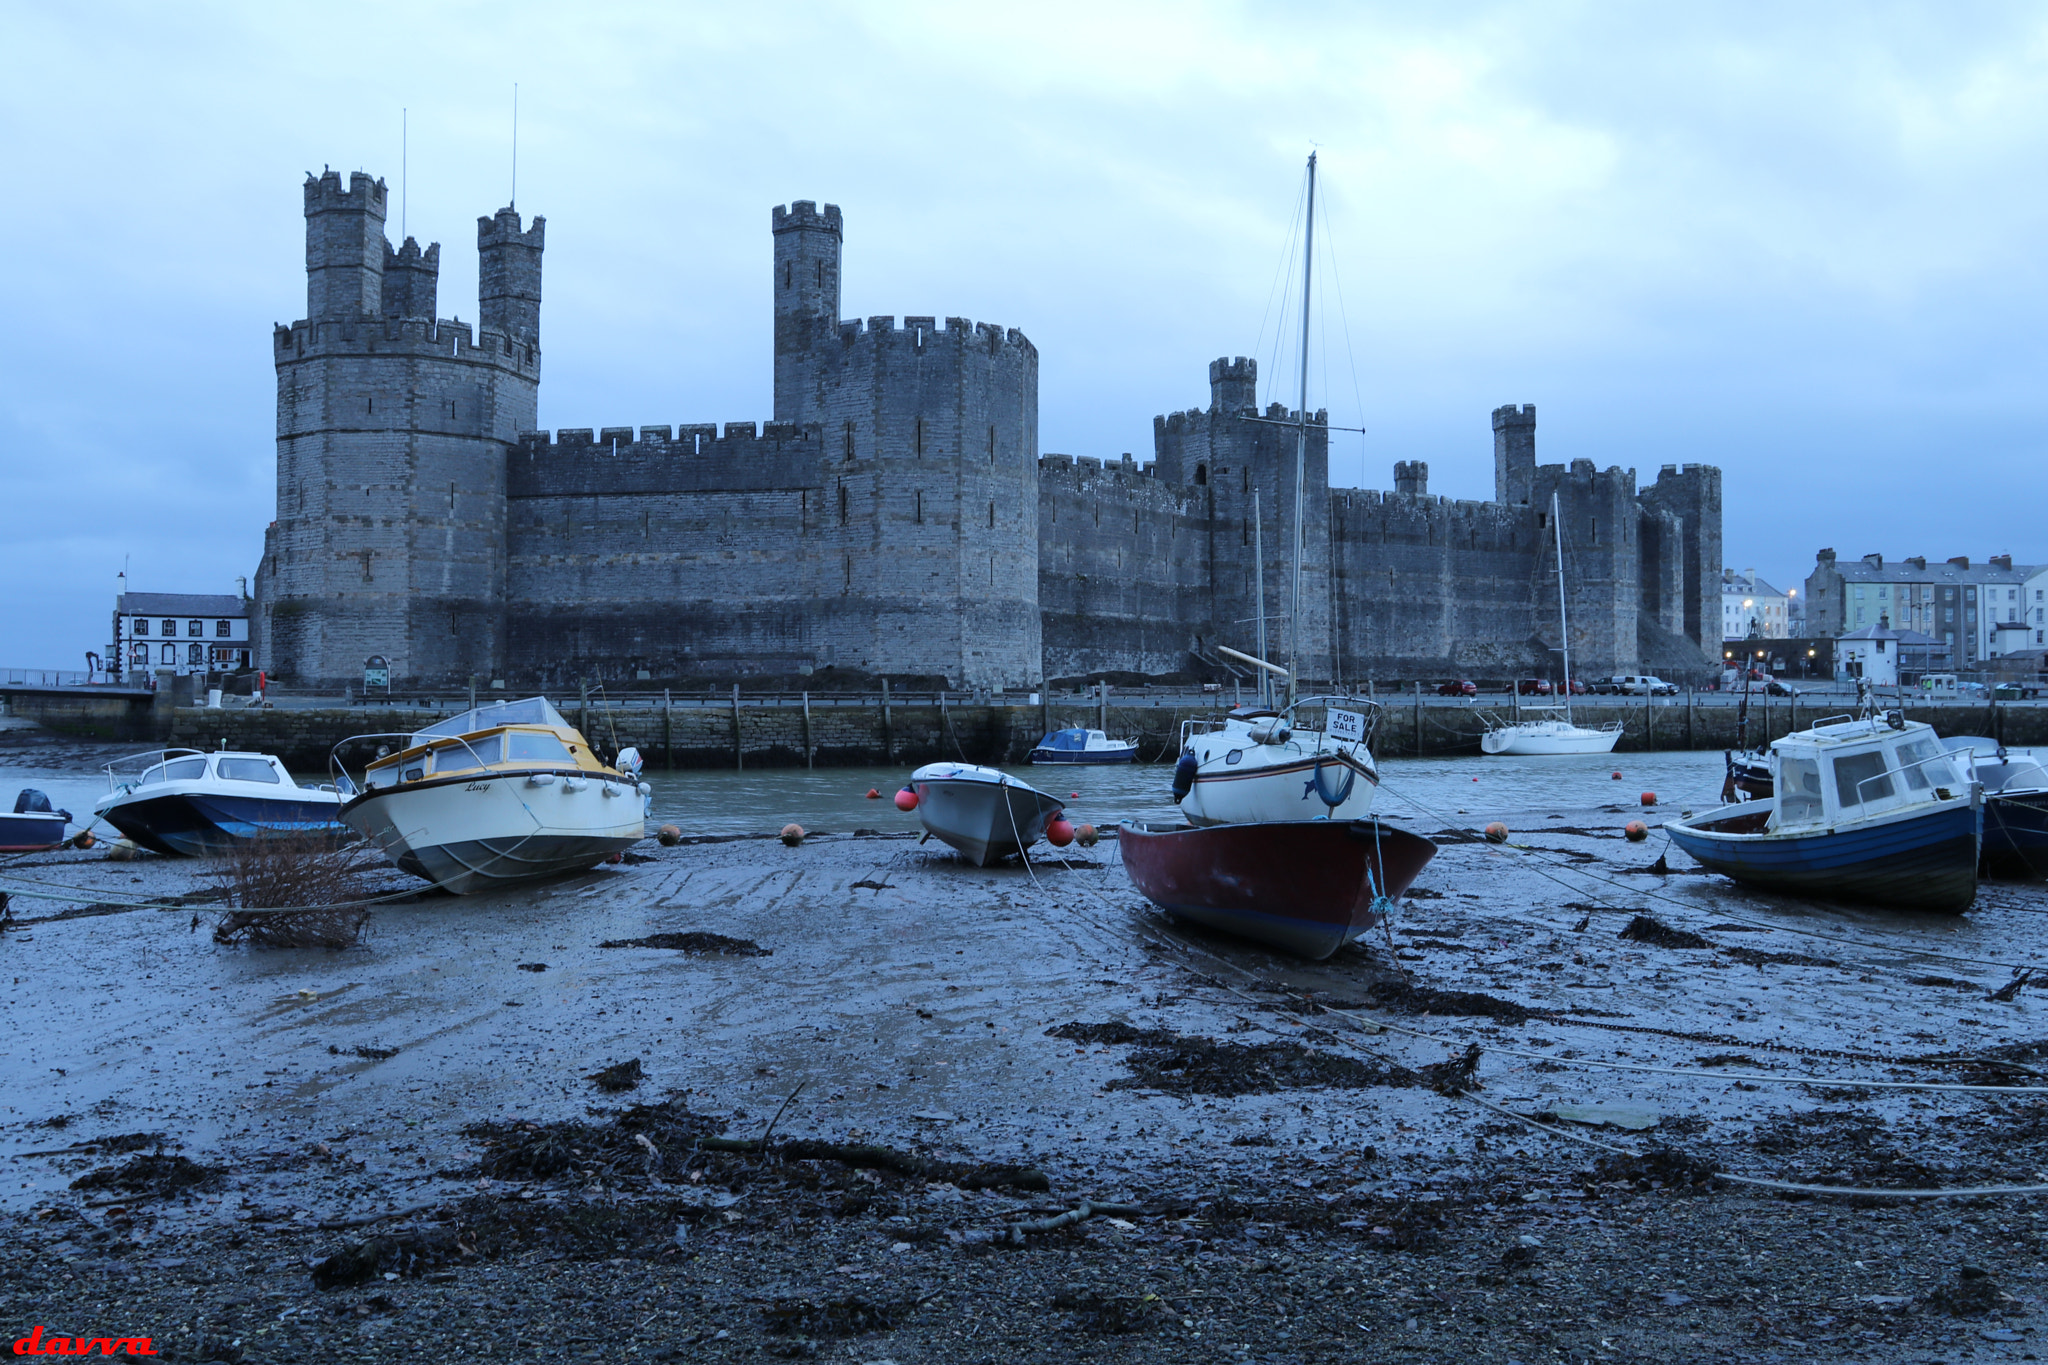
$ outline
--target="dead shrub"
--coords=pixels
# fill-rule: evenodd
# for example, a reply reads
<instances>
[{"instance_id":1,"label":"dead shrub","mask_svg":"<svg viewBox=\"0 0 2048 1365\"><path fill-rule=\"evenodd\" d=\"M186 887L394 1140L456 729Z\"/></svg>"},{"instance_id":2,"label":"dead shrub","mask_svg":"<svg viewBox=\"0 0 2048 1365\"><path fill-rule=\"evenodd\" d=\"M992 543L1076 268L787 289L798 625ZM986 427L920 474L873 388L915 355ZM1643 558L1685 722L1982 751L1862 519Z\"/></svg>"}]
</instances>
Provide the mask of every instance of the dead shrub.
<instances>
[{"instance_id":1,"label":"dead shrub","mask_svg":"<svg viewBox=\"0 0 2048 1365\"><path fill-rule=\"evenodd\" d=\"M285 948L345 948L355 945L372 914L367 903L375 891L369 875L385 861L369 844L340 844L332 835L304 832L270 832L237 844L205 873L228 910L214 926L216 943Z\"/></svg>"}]
</instances>

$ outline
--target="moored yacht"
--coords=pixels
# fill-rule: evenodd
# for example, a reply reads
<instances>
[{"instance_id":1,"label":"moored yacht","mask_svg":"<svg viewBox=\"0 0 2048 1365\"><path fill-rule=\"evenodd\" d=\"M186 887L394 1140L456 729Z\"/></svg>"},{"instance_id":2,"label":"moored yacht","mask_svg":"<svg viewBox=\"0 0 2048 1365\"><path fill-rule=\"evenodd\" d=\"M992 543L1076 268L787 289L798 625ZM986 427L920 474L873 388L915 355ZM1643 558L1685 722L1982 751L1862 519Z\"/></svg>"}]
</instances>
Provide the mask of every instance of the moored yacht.
<instances>
[{"instance_id":1,"label":"moored yacht","mask_svg":"<svg viewBox=\"0 0 2048 1365\"><path fill-rule=\"evenodd\" d=\"M1379 780L1376 765L1367 746L1372 703L1349 698L1313 696L1281 709L1235 708L1220 719L1184 721L1181 728L1182 752L1174 777L1174 793L1186 818L1195 826L1314 819L1350 820L1363 818L1371 809ZM1296 718L1310 706L1324 709L1326 729L1297 728Z\"/></svg>"},{"instance_id":2,"label":"moored yacht","mask_svg":"<svg viewBox=\"0 0 2048 1365\"><path fill-rule=\"evenodd\" d=\"M616 767L600 762L583 736L542 697L483 705L406 736L359 736L336 747L335 766L351 795L341 809L341 821L377 845L397 866L458 894L593 867L643 838L647 787L640 783L637 751L624 750ZM368 763L359 781L350 778L339 755L346 746L387 737L402 743Z\"/></svg>"}]
</instances>

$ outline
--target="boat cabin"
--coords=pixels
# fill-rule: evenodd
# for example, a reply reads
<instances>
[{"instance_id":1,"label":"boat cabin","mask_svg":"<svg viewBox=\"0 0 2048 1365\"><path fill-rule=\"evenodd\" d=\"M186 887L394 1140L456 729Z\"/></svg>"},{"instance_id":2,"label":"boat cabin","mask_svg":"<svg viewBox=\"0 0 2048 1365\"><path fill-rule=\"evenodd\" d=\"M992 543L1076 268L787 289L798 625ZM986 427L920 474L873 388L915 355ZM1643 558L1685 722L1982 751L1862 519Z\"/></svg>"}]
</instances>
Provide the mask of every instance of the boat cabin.
<instances>
[{"instance_id":1,"label":"boat cabin","mask_svg":"<svg viewBox=\"0 0 2048 1365\"><path fill-rule=\"evenodd\" d=\"M111 788L133 790L170 783L209 780L228 781L290 787L298 786L278 759L267 754L238 752L205 753L197 750L167 750L139 760L147 765L133 778L126 777L122 769L132 770L136 760L119 761L106 765Z\"/></svg>"},{"instance_id":2,"label":"boat cabin","mask_svg":"<svg viewBox=\"0 0 2048 1365\"><path fill-rule=\"evenodd\" d=\"M1930 726L1922 723L1870 718L1823 724L1776 740L1770 749L1776 797L1768 828L1775 830L1827 827L1917 804L1950 800L1964 791L1970 781Z\"/></svg>"},{"instance_id":3,"label":"boat cabin","mask_svg":"<svg viewBox=\"0 0 2048 1365\"><path fill-rule=\"evenodd\" d=\"M484 770L606 772L580 733L542 697L479 706L414 733L403 750L377 758L366 769L365 786L372 789L425 780L430 777Z\"/></svg>"}]
</instances>

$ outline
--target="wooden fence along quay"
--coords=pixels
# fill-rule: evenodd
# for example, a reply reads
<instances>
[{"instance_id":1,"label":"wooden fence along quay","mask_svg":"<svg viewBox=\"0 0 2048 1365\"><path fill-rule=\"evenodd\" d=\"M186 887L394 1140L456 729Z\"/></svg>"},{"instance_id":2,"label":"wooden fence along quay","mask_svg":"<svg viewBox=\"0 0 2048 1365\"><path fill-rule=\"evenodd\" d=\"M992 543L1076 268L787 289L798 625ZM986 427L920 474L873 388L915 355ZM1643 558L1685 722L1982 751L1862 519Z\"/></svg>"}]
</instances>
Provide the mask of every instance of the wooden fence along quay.
<instances>
[{"instance_id":1,"label":"wooden fence along quay","mask_svg":"<svg viewBox=\"0 0 2048 1365\"><path fill-rule=\"evenodd\" d=\"M1045 732L1080 724L1138 740L1140 762L1171 761L1183 719L1212 717L1232 702L1231 694L1108 689L1106 693L990 696L959 692L781 693L751 695L736 686L714 693L604 695L562 699L563 709L602 751L637 745L651 769L744 769L749 767L910 766L941 760L1002 764L1023 762ZM466 694L366 705L286 697L269 709L165 707L154 717L154 734L134 736L198 748L227 747L277 753L298 770L324 770L332 745L353 734L415 730L470 704ZM1607 697L1574 699L1574 714L1581 724L1623 723L1618 752L1727 749L1736 745L1738 708L1726 692L1657 698ZM1511 718L1519 703L1506 695L1463 701L1439 700L1428 686L1375 687L1381 710L1371 746L1381 758L1476 755L1484 711ZM1901 710L1944 734L2002 735L2013 746L2048 745L2048 703L1926 702L1908 695ZM1757 744L1853 708L1848 696L1752 697L1747 738ZM13 698L14 712L33 717L33 708Z\"/></svg>"}]
</instances>

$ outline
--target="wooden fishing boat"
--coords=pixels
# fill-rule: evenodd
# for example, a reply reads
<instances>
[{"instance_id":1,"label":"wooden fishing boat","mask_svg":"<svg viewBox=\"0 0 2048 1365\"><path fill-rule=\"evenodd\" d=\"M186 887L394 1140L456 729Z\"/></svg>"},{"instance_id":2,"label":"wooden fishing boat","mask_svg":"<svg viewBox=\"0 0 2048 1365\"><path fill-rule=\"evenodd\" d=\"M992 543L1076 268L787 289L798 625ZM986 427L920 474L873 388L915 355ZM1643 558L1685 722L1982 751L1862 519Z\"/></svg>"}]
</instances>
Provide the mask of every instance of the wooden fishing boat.
<instances>
[{"instance_id":1,"label":"wooden fishing boat","mask_svg":"<svg viewBox=\"0 0 2048 1365\"><path fill-rule=\"evenodd\" d=\"M1434 856L1437 846L1430 840L1379 821L1318 819L1209 826L1168 826L1129 821L1120 823L1118 845L1124 864L1138 890L1172 916L1321 961L1376 924Z\"/></svg>"},{"instance_id":2,"label":"wooden fishing boat","mask_svg":"<svg viewBox=\"0 0 2048 1365\"><path fill-rule=\"evenodd\" d=\"M1896 710L1886 716L1825 722L1773 742L1769 751L1774 797L1725 806L1663 827L1673 842L1707 868L1749 885L1859 904L1954 913L1968 909L1975 897L1982 825L1981 788L1944 748L1929 725L1907 721Z\"/></svg>"}]
</instances>

